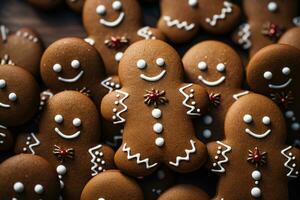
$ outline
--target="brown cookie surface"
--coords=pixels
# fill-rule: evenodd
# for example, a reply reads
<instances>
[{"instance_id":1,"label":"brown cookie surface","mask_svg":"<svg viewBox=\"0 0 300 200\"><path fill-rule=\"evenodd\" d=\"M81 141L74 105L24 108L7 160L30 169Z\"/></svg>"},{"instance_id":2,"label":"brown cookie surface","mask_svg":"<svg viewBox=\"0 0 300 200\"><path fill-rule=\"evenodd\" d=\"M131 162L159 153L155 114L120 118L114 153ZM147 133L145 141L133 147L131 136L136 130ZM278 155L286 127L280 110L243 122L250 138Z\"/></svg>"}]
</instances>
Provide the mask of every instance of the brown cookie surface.
<instances>
[{"instance_id":1,"label":"brown cookie surface","mask_svg":"<svg viewBox=\"0 0 300 200\"><path fill-rule=\"evenodd\" d=\"M210 199L208 195L200 189L194 186L190 185L178 185L169 189L161 195L158 199L159 200L208 200Z\"/></svg>"},{"instance_id":2,"label":"brown cookie surface","mask_svg":"<svg viewBox=\"0 0 300 200\"><path fill-rule=\"evenodd\" d=\"M278 43L283 44L287 44L295 47L299 49L300 49L300 37L299 39L300 31L300 27L297 27L293 28L285 32L280 39Z\"/></svg>"}]
</instances>

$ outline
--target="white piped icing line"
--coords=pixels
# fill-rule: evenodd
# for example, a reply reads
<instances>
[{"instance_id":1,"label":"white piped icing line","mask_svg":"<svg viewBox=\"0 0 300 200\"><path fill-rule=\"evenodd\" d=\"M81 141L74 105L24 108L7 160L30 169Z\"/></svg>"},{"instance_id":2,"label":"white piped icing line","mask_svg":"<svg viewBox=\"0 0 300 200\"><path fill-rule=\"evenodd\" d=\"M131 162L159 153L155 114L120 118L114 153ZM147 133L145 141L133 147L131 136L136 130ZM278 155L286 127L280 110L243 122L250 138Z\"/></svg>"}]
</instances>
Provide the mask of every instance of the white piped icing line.
<instances>
[{"instance_id":1,"label":"white piped icing line","mask_svg":"<svg viewBox=\"0 0 300 200\"><path fill-rule=\"evenodd\" d=\"M224 4L224 6L221 11L221 14L217 15L217 14L215 15L211 18L206 18L206 22L212 26L216 26L219 20L222 20L226 18L227 14L233 13L232 12L232 7L233 7L232 3L228 2L229 1L224 1L223 6Z\"/></svg>"},{"instance_id":2,"label":"white piped icing line","mask_svg":"<svg viewBox=\"0 0 300 200\"><path fill-rule=\"evenodd\" d=\"M6 134L5 133L1 133L0 131L0 145L4 143L4 142L3 138L4 140L6 138ZM2 125L0 125L0 128L6 130L7 130L7 127L6 127ZM1 139L2 137L3 139Z\"/></svg>"},{"instance_id":3,"label":"white piped icing line","mask_svg":"<svg viewBox=\"0 0 300 200\"><path fill-rule=\"evenodd\" d=\"M99 23L100 21L100 25L101 24L107 27L111 27L109 28L115 27L121 24L125 17L125 13L123 12L121 12L119 16L116 20L112 21L108 21L104 19L100 19Z\"/></svg>"},{"instance_id":4,"label":"white piped icing line","mask_svg":"<svg viewBox=\"0 0 300 200\"><path fill-rule=\"evenodd\" d=\"M60 128L55 127L54 131L60 136L65 139L69 139L67 140L78 138L81 133L81 131L78 131L73 134L69 135L64 134L63 132L58 129Z\"/></svg>"},{"instance_id":5,"label":"white piped icing line","mask_svg":"<svg viewBox=\"0 0 300 200\"><path fill-rule=\"evenodd\" d=\"M247 128L245 130L246 134L247 133L253 137L257 139L262 139L266 137L270 134L271 134L271 129L269 129L265 132L262 134L258 134L254 132Z\"/></svg>"},{"instance_id":6,"label":"white piped icing line","mask_svg":"<svg viewBox=\"0 0 300 200\"><path fill-rule=\"evenodd\" d=\"M91 174L92 176L96 176L99 173L103 171L105 171L104 166L106 163L104 159L103 158L104 155L103 152L100 151L102 147L102 145L97 145L97 146L90 148L88 151L91 156L92 157L91 162L93 166L91 168L92 173Z\"/></svg>"},{"instance_id":7,"label":"white piped icing line","mask_svg":"<svg viewBox=\"0 0 300 200\"><path fill-rule=\"evenodd\" d=\"M76 82L83 76L84 72L82 69L74 78L66 79L68 78L63 78L59 76L58 79L60 81L66 83L72 83Z\"/></svg>"},{"instance_id":8,"label":"white piped icing line","mask_svg":"<svg viewBox=\"0 0 300 200\"><path fill-rule=\"evenodd\" d=\"M176 27L178 29L184 29L185 31L189 31L193 29L194 29L195 25L194 23L187 24L189 23L185 21L181 22L179 20L175 19L174 20L169 16L164 16L163 18L165 22L168 27Z\"/></svg>"},{"instance_id":9,"label":"white piped icing line","mask_svg":"<svg viewBox=\"0 0 300 200\"><path fill-rule=\"evenodd\" d=\"M16 32L16 36L20 37L24 37L23 38L35 43L39 42L39 39L33 35L28 32L18 31Z\"/></svg>"},{"instance_id":10,"label":"white piped icing line","mask_svg":"<svg viewBox=\"0 0 300 200\"><path fill-rule=\"evenodd\" d=\"M203 78L203 76L199 75L198 78L201 82L208 86L212 87L217 86L224 82L226 79L226 77L225 76L221 76L218 80L214 81L209 81Z\"/></svg>"},{"instance_id":11,"label":"white piped icing line","mask_svg":"<svg viewBox=\"0 0 300 200\"><path fill-rule=\"evenodd\" d=\"M241 47L246 50L247 49L251 48L252 44L251 39L250 40L251 34L250 25L247 23L245 23L239 26L238 36L240 37L238 41L239 44L243 46Z\"/></svg>"},{"instance_id":12,"label":"white piped icing line","mask_svg":"<svg viewBox=\"0 0 300 200\"><path fill-rule=\"evenodd\" d=\"M272 89L281 89L285 88L290 85L290 84L292 81L291 77L288 81L282 84L278 85L276 84L277 85L273 84L269 84L268 87Z\"/></svg>"},{"instance_id":13,"label":"white piped icing line","mask_svg":"<svg viewBox=\"0 0 300 200\"><path fill-rule=\"evenodd\" d=\"M116 89L120 89L121 88L120 84L112 82L111 79L112 81L112 77L108 77L108 78L102 81L101 84L103 87L109 90L109 93Z\"/></svg>"},{"instance_id":14,"label":"white piped icing line","mask_svg":"<svg viewBox=\"0 0 300 200\"><path fill-rule=\"evenodd\" d=\"M125 92L118 90L116 90L117 95L115 96L119 99L121 94L124 96L119 100L115 101L115 105L117 106L119 105L123 107L123 109L119 111L117 110L119 109L115 108L113 109L113 113L115 113L115 115L113 115L113 123L116 124L124 123L126 120L122 117L121 116L122 113L126 112L128 108L125 104L124 102L129 96L129 94Z\"/></svg>"},{"instance_id":15,"label":"white piped icing line","mask_svg":"<svg viewBox=\"0 0 300 200\"><path fill-rule=\"evenodd\" d=\"M140 77L142 79L149 82L156 82L160 80L164 77L167 72L168 71L164 70L162 72L155 76L150 77L145 75L146 74L141 74Z\"/></svg>"},{"instance_id":16,"label":"white piped icing line","mask_svg":"<svg viewBox=\"0 0 300 200\"><path fill-rule=\"evenodd\" d=\"M31 154L35 155L34 147L39 146L41 143L40 142L33 132L29 134L31 135L29 136L27 136L26 147L23 148L23 152L25 152L29 149L31 153ZM32 138L34 143L31 143L31 142Z\"/></svg>"},{"instance_id":17,"label":"white piped icing line","mask_svg":"<svg viewBox=\"0 0 300 200\"><path fill-rule=\"evenodd\" d=\"M292 153L293 152L288 152L294 147L290 146L286 148L281 151L281 153L286 159L287 157L287 161L284 163L284 167L288 169L290 171L287 173L287 177L293 178L297 178L299 175L299 171L295 171L296 164L294 163L291 164L293 165L290 165L292 161L295 162L296 158Z\"/></svg>"},{"instance_id":18,"label":"white piped icing line","mask_svg":"<svg viewBox=\"0 0 300 200\"><path fill-rule=\"evenodd\" d=\"M232 150L232 148L230 146L223 143L219 141L217 141L217 144L219 144L217 151L217 155L215 156L215 160L218 162L213 163L213 168L211 170L212 172L223 173L226 171L224 167L223 168L223 164L228 162L229 160L226 154ZM220 155L222 155L224 159L222 160L220 160ZM222 150L222 147L225 147L225 150ZM219 168L216 168L217 167Z\"/></svg>"},{"instance_id":19,"label":"white piped icing line","mask_svg":"<svg viewBox=\"0 0 300 200\"><path fill-rule=\"evenodd\" d=\"M3 25L0 25L0 30L2 42L6 42L8 35L9 31L7 27Z\"/></svg>"},{"instance_id":20,"label":"white piped icing line","mask_svg":"<svg viewBox=\"0 0 300 200\"><path fill-rule=\"evenodd\" d=\"M88 37L83 40L92 46L94 46L96 42L95 41L94 39Z\"/></svg>"},{"instance_id":21,"label":"white piped icing line","mask_svg":"<svg viewBox=\"0 0 300 200\"><path fill-rule=\"evenodd\" d=\"M189 96L187 93L186 94L184 90L192 86L194 84L189 84L179 89L179 91L185 98L182 103L185 107L189 108L188 112L187 110L187 115L197 116L201 116L201 111L198 107L198 110L195 106L196 102L194 101L191 102L191 105L189 104L188 103L189 100L194 98L194 97L193 93L196 92L192 89L190 90L191 94Z\"/></svg>"},{"instance_id":22,"label":"white piped icing line","mask_svg":"<svg viewBox=\"0 0 300 200\"><path fill-rule=\"evenodd\" d=\"M233 95L233 97L236 101L243 96L247 95L248 93L249 95L249 91L243 91L245 92L238 93Z\"/></svg>"},{"instance_id":23,"label":"white piped icing line","mask_svg":"<svg viewBox=\"0 0 300 200\"><path fill-rule=\"evenodd\" d=\"M176 161L174 162L170 161L169 164L174 166L177 167L179 166L181 161L189 161L190 159L190 155L196 152L196 148L195 146L196 142L194 140L190 140L191 148L192 149L185 149L186 156L182 157L184 156L178 156L176 157Z\"/></svg>"},{"instance_id":24,"label":"white piped icing line","mask_svg":"<svg viewBox=\"0 0 300 200\"><path fill-rule=\"evenodd\" d=\"M156 163L150 164L150 162L149 158L144 158L146 159L141 160L141 154L139 153L135 154L131 154L131 150L130 147L127 146L127 144L126 142L123 146L122 151L126 153L127 153L127 159L129 160L136 159L137 164L145 164L146 168L146 169L150 169L158 165L158 163Z\"/></svg>"},{"instance_id":25,"label":"white piped icing line","mask_svg":"<svg viewBox=\"0 0 300 200\"><path fill-rule=\"evenodd\" d=\"M152 39L153 39L153 40L157 38L153 35L152 31L150 31L150 27L149 26L145 26L147 27L144 27L140 29L137 31L137 35L147 40Z\"/></svg>"},{"instance_id":26,"label":"white piped icing line","mask_svg":"<svg viewBox=\"0 0 300 200\"><path fill-rule=\"evenodd\" d=\"M300 16L293 18L293 22L295 26L300 26Z\"/></svg>"}]
</instances>

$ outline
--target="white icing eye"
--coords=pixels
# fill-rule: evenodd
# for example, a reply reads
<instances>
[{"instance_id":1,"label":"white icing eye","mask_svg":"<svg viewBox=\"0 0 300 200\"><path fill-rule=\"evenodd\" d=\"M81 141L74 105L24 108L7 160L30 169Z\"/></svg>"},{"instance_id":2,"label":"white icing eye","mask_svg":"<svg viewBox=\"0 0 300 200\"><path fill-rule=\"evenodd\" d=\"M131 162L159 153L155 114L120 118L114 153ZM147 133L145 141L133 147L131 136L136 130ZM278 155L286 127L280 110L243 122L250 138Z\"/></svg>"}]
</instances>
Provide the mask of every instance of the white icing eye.
<instances>
[{"instance_id":1,"label":"white icing eye","mask_svg":"<svg viewBox=\"0 0 300 200\"><path fill-rule=\"evenodd\" d=\"M17 99L17 95L14 93L10 93L8 97L10 101L16 101Z\"/></svg>"},{"instance_id":2,"label":"white icing eye","mask_svg":"<svg viewBox=\"0 0 300 200\"><path fill-rule=\"evenodd\" d=\"M272 72L268 71L266 71L263 76L264 76L265 79L270 80L271 80L273 76Z\"/></svg>"},{"instance_id":3,"label":"white icing eye","mask_svg":"<svg viewBox=\"0 0 300 200\"><path fill-rule=\"evenodd\" d=\"M103 5L98 5L96 8L96 13L103 16L104 15L106 14L106 7Z\"/></svg>"},{"instance_id":4,"label":"white icing eye","mask_svg":"<svg viewBox=\"0 0 300 200\"><path fill-rule=\"evenodd\" d=\"M188 1L189 6L190 6L194 7L198 5L198 0L189 0L189 3Z\"/></svg>"},{"instance_id":5,"label":"white icing eye","mask_svg":"<svg viewBox=\"0 0 300 200\"><path fill-rule=\"evenodd\" d=\"M0 79L0 89L2 89L6 87L6 81L4 79Z\"/></svg>"},{"instance_id":6,"label":"white icing eye","mask_svg":"<svg viewBox=\"0 0 300 200\"><path fill-rule=\"evenodd\" d=\"M77 127L81 126L81 120L79 118L75 118L74 120L73 118L73 124L76 128Z\"/></svg>"},{"instance_id":7,"label":"white icing eye","mask_svg":"<svg viewBox=\"0 0 300 200\"><path fill-rule=\"evenodd\" d=\"M53 71L57 73L61 72L62 70L62 66L60 64L57 64L53 65Z\"/></svg>"},{"instance_id":8,"label":"white icing eye","mask_svg":"<svg viewBox=\"0 0 300 200\"><path fill-rule=\"evenodd\" d=\"M114 1L112 4L112 8L117 11L121 10L122 8L122 3L119 1Z\"/></svg>"},{"instance_id":9,"label":"white icing eye","mask_svg":"<svg viewBox=\"0 0 300 200\"><path fill-rule=\"evenodd\" d=\"M289 67L285 67L282 69L282 73L285 75L289 75L291 71Z\"/></svg>"},{"instance_id":10,"label":"white icing eye","mask_svg":"<svg viewBox=\"0 0 300 200\"><path fill-rule=\"evenodd\" d=\"M268 6L268 10L271 12L273 12L277 11L278 7L278 4L275 2L269 2Z\"/></svg>"},{"instance_id":11,"label":"white icing eye","mask_svg":"<svg viewBox=\"0 0 300 200\"><path fill-rule=\"evenodd\" d=\"M143 69L146 68L147 64L145 60L141 59L137 61L137 66L139 69Z\"/></svg>"},{"instance_id":12,"label":"white icing eye","mask_svg":"<svg viewBox=\"0 0 300 200\"><path fill-rule=\"evenodd\" d=\"M34 189L35 193L40 194L42 194L44 191L44 189L42 185L40 184L36 184L38 185L35 185Z\"/></svg>"},{"instance_id":13,"label":"white icing eye","mask_svg":"<svg viewBox=\"0 0 300 200\"><path fill-rule=\"evenodd\" d=\"M245 116L244 114L243 121L248 124L252 122L253 120L252 116L248 114L246 114Z\"/></svg>"},{"instance_id":14,"label":"white icing eye","mask_svg":"<svg viewBox=\"0 0 300 200\"><path fill-rule=\"evenodd\" d=\"M21 182L16 182L15 184L14 182L13 188L16 193L22 193L24 190L24 184Z\"/></svg>"},{"instance_id":15,"label":"white icing eye","mask_svg":"<svg viewBox=\"0 0 300 200\"><path fill-rule=\"evenodd\" d=\"M262 120L263 124L268 125L272 122L271 121L270 117L266 116L264 116Z\"/></svg>"},{"instance_id":16,"label":"white icing eye","mask_svg":"<svg viewBox=\"0 0 300 200\"><path fill-rule=\"evenodd\" d=\"M75 69L78 69L80 66L80 62L77 60L73 60L71 63L71 67Z\"/></svg>"},{"instance_id":17,"label":"white icing eye","mask_svg":"<svg viewBox=\"0 0 300 200\"><path fill-rule=\"evenodd\" d=\"M157 65L161 67L165 65L165 60L162 58L157 58L156 63Z\"/></svg>"},{"instance_id":18,"label":"white icing eye","mask_svg":"<svg viewBox=\"0 0 300 200\"><path fill-rule=\"evenodd\" d=\"M61 124L62 123L64 119L62 115L58 114L54 117L54 121L59 124Z\"/></svg>"},{"instance_id":19,"label":"white icing eye","mask_svg":"<svg viewBox=\"0 0 300 200\"><path fill-rule=\"evenodd\" d=\"M216 68L218 72L219 71L220 72L224 72L226 67L225 66L223 63L219 63Z\"/></svg>"},{"instance_id":20,"label":"white icing eye","mask_svg":"<svg viewBox=\"0 0 300 200\"><path fill-rule=\"evenodd\" d=\"M207 63L203 61L202 61L198 63L198 69L202 71L203 71L207 69Z\"/></svg>"}]
</instances>

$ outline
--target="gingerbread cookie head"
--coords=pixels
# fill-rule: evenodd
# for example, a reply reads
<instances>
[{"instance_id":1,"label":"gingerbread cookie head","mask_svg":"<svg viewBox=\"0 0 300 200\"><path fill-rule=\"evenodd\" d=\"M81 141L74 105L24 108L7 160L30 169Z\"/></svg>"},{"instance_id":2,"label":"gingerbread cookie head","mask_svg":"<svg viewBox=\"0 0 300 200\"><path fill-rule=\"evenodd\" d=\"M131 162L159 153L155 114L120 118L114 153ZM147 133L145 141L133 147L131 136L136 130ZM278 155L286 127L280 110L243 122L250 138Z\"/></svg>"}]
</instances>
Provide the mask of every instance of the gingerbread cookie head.
<instances>
[{"instance_id":1,"label":"gingerbread cookie head","mask_svg":"<svg viewBox=\"0 0 300 200\"><path fill-rule=\"evenodd\" d=\"M216 34L223 34L229 32L236 25L239 20L240 13L240 9L235 5L230 2L221 0L213 0L215 1L207 0L202 1L198 0L186 0L182 1L162 0L161 3L161 17L158 23L159 29L172 41L178 43L182 43L187 41L195 37L200 27L204 28L207 31Z\"/></svg>"},{"instance_id":2,"label":"gingerbread cookie head","mask_svg":"<svg viewBox=\"0 0 300 200\"><path fill-rule=\"evenodd\" d=\"M191 185L178 185L169 189L161 195L158 199L159 200L208 200L210 199L208 195L199 188L195 186Z\"/></svg>"},{"instance_id":3,"label":"gingerbread cookie head","mask_svg":"<svg viewBox=\"0 0 300 200\"><path fill-rule=\"evenodd\" d=\"M238 54L229 46L223 43L215 41L206 41L198 44L193 47L185 54L183 58L184 68L188 79L195 83L199 83L202 86L208 89L221 88L240 88L242 84L243 76L243 67L242 62Z\"/></svg>"},{"instance_id":4,"label":"gingerbread cookie head","mask_svg":"<svg viewBox=\"0 0 300 200\"><path fill-rule=\"evenodd\" d=\"M247 67L247 81L251 89L259 93L267 95L274 94L282 92L287 92L292 91L296 92L297 85L299 85L298 76L300 72L300 59L299 61L300 51L295 48L288 45L274 44L276 45L271 45L260 50L250 61ZM281 102L284 103L289 103L287 102ZM288 101L290 99L285 99Z\"/></svg>"},{"instance_id":5,"label":"gingerbread cookie head","mask_svg":"<svg viewBox=\"0 0 300 200\"><path fill-rule=\"evenodd\" d=\"M286 32L283 34L278 43L283 44L287 44L295 47L299 49L300 51L300 37L299 39L300 31L300 27L297 27L290 29Z\"/></svg>"},{"instance_id":6,"label":"gingerbread cookie head","mask_svg":"<svg viewBox=\"0 0 300 200\"><path fill-rule=\"evenodd\" d=\"M3 199L40 199L49 200L58 199L60 190L60 186L58 178L55 170L51 164L41 157L27 154L21 154L10 158L3 162L0 166L0 198Z\"/></svg>"},{"instance_id":7,"label":"gingerbread cookie head","mask_svg":"<svg viewBox=\"0 0 300 200\"><path fill-rule=\"evenodd\" d=\"M35 114L38 109L39 103L39 87L35 79L31 74L20 67L8 65L1 65L0 68L0 123L5 126L16 126L21 125L29 121Z\"/></svg>"},{"instance_id":8,"label":"gingerbread cookie head","mask_svg":"<svg viewBox=\"0 0 300 200\"><path fill-rule=\"evenodd\" d=\"M85 42L81 39L77 38L65 38L55 42L47 48L43 55L41 62L41 74L43 81L48 88L55 92L66 90L80 90L84 88L90 89L94 86L98 84L103 79L104 75L104 69L102 60L96 49Z\"/></svg>"},{"instance_id":9,"label":"gingerbread cookie head","mask_svg":"<svg viewBox=\"0 0 300 200\"><path fill-rule=\"evenodd\" d=\"M108 170L96 176L88 182L82 192L80 200L95 200L93 199L103 200L108 199L113 200L117 200L121 199L126 200L143 200L143 194L140 188L136 182L132 179L126 176L117 170Z\"/></svg>"}]
</instances>

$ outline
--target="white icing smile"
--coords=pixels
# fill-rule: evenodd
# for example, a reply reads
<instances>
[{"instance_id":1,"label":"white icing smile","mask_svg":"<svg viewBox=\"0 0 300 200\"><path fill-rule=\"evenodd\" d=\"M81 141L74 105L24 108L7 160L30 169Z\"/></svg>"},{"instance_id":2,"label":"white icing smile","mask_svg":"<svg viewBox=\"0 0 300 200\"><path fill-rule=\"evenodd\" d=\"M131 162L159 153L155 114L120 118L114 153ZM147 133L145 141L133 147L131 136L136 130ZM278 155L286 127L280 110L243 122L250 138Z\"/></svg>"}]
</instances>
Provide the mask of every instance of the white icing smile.
<instances>
[{"instance_id":1,"label":"white icing smile","mask_svg":"<svg viewBox=\"0 0 300 200\"><path fill-rule=\"evenodd\" d=\"M211 87L216 86L221 84L225 81L226 77L224 76L223 76L217 80L215 81L209 81L203 78L204 77L200 75L199 77L198 75L198 79L203 83L208 86L213 86Z\"/></svg>"},{"instance_id":2,"label":"white icing smile","mask_svg":"<svg viewBox=\"0 0 300 200\"><path fill-rule=\"evenodd\" d=\"M288 81L283 84L280 85L276 84L269 84L268 87L272 89L282 89L288 87L286 86L290 86L289 85L292 81L291 77Z\"/></svg>"},{"instance_id":3,"label":"white icing smile","mask_svg":"<svg viewBox=\"0 0 300 200\"><path fill-rule=\"evenodd\" d=\"M108 27L115 27L121 24L125 17L125 13L123 12L121 12L119 16L116 20L112 21L108 21L104 19L100 19L100 24L101 24Z\"/></svg>"},{"instance_id":4,"label":"white icing smile","mask_svg":"<svg viewBox=\"0 0 300 200\"><path fill-rule=\"evenodd\" d=\"M82 132L78 131L75 133L71 135L67 135L60 131L59 128L55 127L57 128L54 129L56 133L60 136L65 139L73 139L78 137L81 133Z\"/></svg>"},{"instance_id":5,"label":"white icing smile","mask_svg":"<svg viewBox=\"0 0 300 200\"><path fill-rule=\"evenodd\" d=\"M67 83L72 83L76 82L83 76L84 72L82 69L78 75L73 78L67 79L68 78L63 78L59 76L58 79L60 81Z\"/></svg>"},{"instance_id":6,"label":"white icing smile","mask_svg":"<svg viewBox=\"0 0 300 200\"><path fill-rule=\"evenodd\" d=\"M155 82L160 80L165 76L166 72L166 70L163 70L161 73L156 76L154 76L150 77L143 74L140 75L140 78L147 81L151 82Z\"/></svg>"},{"instance_id":7,"label":"white icing smile","mask_svg":"<svg viewBox=\"0 0 300 200\"><path fill-rule=\"evenodd\" d=\"M0 107L5 108L9 108L12 107L8 104L5 104L0 102Z\"/></svg>"},{"instance_id":8,"label":"white icing smile","mask_svg":"<svg viewBox=\"0 0 300 200\"><path fill-rule=\"evenodd\" d=\"M247 128L246 127L245 132L254 137L258 139L261 139L266 137L271 133L271 129L268 129L265 133L261 134L257 134L257 133L251 131L251 130Z\"/></svg>"}]
</instances>

